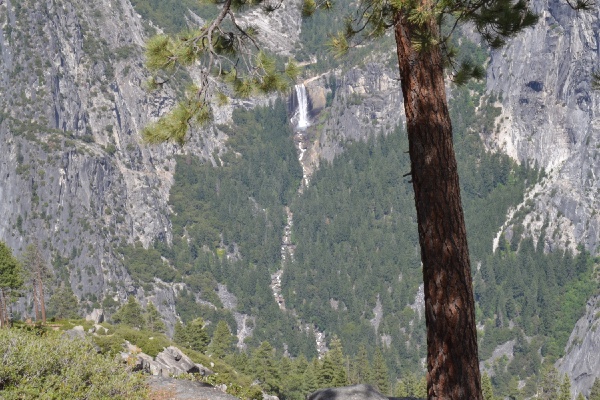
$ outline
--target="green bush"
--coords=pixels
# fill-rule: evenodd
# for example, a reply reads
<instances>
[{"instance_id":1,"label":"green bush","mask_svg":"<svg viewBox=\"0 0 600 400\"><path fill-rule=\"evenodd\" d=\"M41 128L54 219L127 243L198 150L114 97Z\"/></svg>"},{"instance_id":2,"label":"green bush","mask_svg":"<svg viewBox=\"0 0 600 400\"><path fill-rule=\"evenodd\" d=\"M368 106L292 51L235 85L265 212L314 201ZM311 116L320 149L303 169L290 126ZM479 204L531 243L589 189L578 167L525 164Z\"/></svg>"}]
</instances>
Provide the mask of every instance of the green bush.
<instances>
[{"instance_id":1,"label":"green bush","mask_svg":"<svg viewBox=\"0 0 600 400\"><path fill-rule=\"evenodd\" d=\"M145 353L154 357L173 343L163 334L144 330L140 330L124 325L119 325L108 328L108 335L93 336L94 343L100 347L101 352L113 355L123 350L124 341L126 340L140 348Z\"/></svg>"},{"instance_id":2,"label":"green bush","mask_svg":"<svg viewBox=\"0 0 600 400\"><path fill-rule=\"evenodd\" d=\"M0 330L0 357L3 361L0 365L0 389L3 399L99 399L148 399L148 389L141 374L132 373L110 356L99 354L90 341L81 339L65 340L64 336L57 332L34 332L18 329Z\"/></svg>"}]
</instances>

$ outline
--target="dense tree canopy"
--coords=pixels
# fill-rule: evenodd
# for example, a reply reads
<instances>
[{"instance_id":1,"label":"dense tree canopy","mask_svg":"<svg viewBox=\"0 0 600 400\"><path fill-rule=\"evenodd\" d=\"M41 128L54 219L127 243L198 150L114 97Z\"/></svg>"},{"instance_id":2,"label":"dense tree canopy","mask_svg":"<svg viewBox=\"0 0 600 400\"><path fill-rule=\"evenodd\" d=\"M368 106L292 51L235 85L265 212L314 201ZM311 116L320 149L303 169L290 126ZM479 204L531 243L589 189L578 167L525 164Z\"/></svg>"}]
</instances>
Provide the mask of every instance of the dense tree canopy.
<instances>
[{"instance_id":1,"label":"dense tree canopy","mask_svg":"<svg viewBox=\"0 0 600 400\"><path fill-rule=\"evenodd\" d=\"M344 53L357 41L380 37L389 29L394 30L407 126L412 183L414 191L425 291L428 356L428 398L482 399L478 359L475 311L470 262L452 134L452 126L446 98L444 67L455 66L454 80L458 83L483 76L481 68L465 59L456 67L450 39L457 26L469 22L491 48L496 48L505 44L506 40L538 21L525 1L497 0L466 1L454 0L436 2L425 0L364 0L359 3L357 13L348 19L345 31L333 38L332 44L340 54ZM225 0L218 15L198 30L182 34L175 41L165 36L157 36L150 40L147 47L148 67L156 72L169 71L201 61L202 74L198 87L192 88L189 96L170 113L145 130L144 135L149 142L173 141L184 143L190 121L206 122L210 117L210 103L213 98L209 77L211 72L230 81L237 95L249 95L258 90L264 92L285 89L285 77L293 80L298 71L291 60L281 72L275 60L268 58L262 50L247 51L258 47L252 28L239 25L234 14L237 8L250 5L242 0ZM317 7L332 8L331 1L305 0L303 10L305 16L312 14ZM573 8L587 8L590 4L583 0L567 1ZM266 11L279 7L275 4L258 2ZM155 87L166 81L160 77L151 82ZM226 95L216 94L218 101L226 101Z\"/></svg>"}]
</instances>

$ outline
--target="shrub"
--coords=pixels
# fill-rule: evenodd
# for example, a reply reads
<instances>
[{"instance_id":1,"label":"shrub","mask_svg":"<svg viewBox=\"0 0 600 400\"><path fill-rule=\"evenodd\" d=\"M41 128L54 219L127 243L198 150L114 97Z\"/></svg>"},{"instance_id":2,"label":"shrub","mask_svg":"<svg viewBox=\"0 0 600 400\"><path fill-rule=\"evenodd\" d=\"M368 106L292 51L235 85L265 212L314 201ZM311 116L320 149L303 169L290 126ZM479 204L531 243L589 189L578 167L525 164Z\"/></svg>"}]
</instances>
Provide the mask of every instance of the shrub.
<instances>
[{"instance_id":1,"label":"shrub","mask_svg":"<svg viewBox=\"0 0 600 400\"><path fill-rule=\"evenodd\" d=\"M100 355L89 340L80 339L66 340L60 332L33 332L21 329L0 330L0 357L3 361L0 365L0 389L3 399L36 399L41 398L64 399L148 399L148 389L141 374L132 373L108 355Z\"/></svg>"}]
</instances>

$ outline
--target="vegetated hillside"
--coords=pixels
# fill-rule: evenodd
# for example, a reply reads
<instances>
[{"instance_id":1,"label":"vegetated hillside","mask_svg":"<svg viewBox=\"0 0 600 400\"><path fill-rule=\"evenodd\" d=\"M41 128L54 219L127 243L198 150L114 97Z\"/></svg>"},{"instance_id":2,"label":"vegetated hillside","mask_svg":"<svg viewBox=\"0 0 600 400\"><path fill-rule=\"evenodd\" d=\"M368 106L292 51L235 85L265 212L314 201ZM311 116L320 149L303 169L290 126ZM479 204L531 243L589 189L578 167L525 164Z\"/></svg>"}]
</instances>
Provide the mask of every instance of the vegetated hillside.
<instances>
[{"instance_id":1,"label":"vegetated hillside","mask_svg":"<svg viewBox=\"0 0 600 400\"><path fill-rule=\"evenodd\" d=\"M129 293L155 304L172 328L179 318L187 324L199 315L214 324L223 319L251 349L267 338L282 353L316 355L315 333L324 332L329 341L337 333L351 357L363 346L372 354L380 346L392 379L419 370L424 352L419 293L420 269L410 183L403 176L409 170L400 122L402 105L392 52L374 53L390 45L388 37L376 46L362 48L341 62L324 55L322 35L341 21L341 12L305 21L296 46L298 58L308 61L313 53L319 54L317 64L307 67L307 74L325 74L308 84L313 108L313 126L293 140L282 100L256 112L231 111L238 101L217 111L215 118L220 124L199 131L183 151L167 146L151 148L139 145L138 129L173 103L169 93L150 95L141 90L145 79L141 56L144 32L155 31L145 19L140 20L128 1L81 2L9 0L0 5L1 89L0 137L7 147L0 164L0 174L7 177L1 187L0 205L10 216L0 223L0 236L19 251L35 236L54 266L56 283L68 282L88 310L101 305L113 312ZM500 136L508 122L517 120L516 99L527 109L536 101L535 117L544 117L537 80L525 81L520 94L498 88L500 75L491 76L486 94L482 83L452 90L452 114L475 277L483 359L504 343L514 350L484 366L494 373L493 381L501 394L513 393L519 380L531 394L542 355L548 364L563 353L569 331L597 286L590 278L595 259L586 253L562 253L561 223L575 225L572 248L585 236L585 247L593 252L599 231L576 213L579 200L592 211L596 181L593 165L597 135L592 128L584 141L571 124L563 132L573 132L565 173L586 164L586 172L569 181L580 183L559 190L558 211L532 218L531 211L552 206L555 197L541 189L557 186L554 157L538 155L553 146L522 129L510 139L539 144L517 153L521 166L500 153L486 153L478 136L484 136L487 147L511 152ZM168 15L169 2L157 4L141 0L132 2L139 13L171 32L186 24ZM593 109L582 96L576 121L593 122ZM302 172L315 170L321 156L328 159L298 194ZM465 52L482 61L488 55L464 40ZM519 72L521 56L506 59L501 66ZM282 291L273 290L272 275L283 269ZM551 5L553 18L568 26L569 17ZM561 51L569 48L562 38L549 35L548 47L558 40ZM579 93L576 88L561 92L562 100L575 107L569 93ZM295 255L282 263L282 240ZM582 34L596 23L583 18ZM295 144L307 152L299 164ZM508 208L519 205L503 228ZM533 232L535 241L522 240L522 232ZM525 43L508 49L527 53ZM282 294L285 312L273 299ZM492 239L497 238L498 251L491 253ZM284 237L291 227L291 246ZM174 15L186 16L187 11L181 8ZM592 105L598 96L587 92ZM500 58L494 54L492 72ZM204 9L193 9L202 17Z\"/></svg>"},{"instance_id":2,"label":"vegetated hillside","mask_svg":"<svg viewBox=\"0 0 600 400\"><path fill-rule=\"evenodd\" d=\"M409 170L407 155L402 152L408 147L401 130L365 143L353 144L329 166L323 166L313 177L310 185L294 204L294 236L296 243L295 261L286 267L283 283L287 306L298 310L300 316L315 322L324 332L337 332L350 352L356 351L361 342L373 351L376 345L384 345L384 353L391 368L401 376L410 370L418 369L424 353L423 340L424 328L416 297L421 279L419 256L410 183L401 176ZM521 340L509 359L487 365L498 393L509 395L512 380L528 383L523 393L533 395L542 359L535 355L541 351L547 364L563 354L572 326L582 312L587 299L599 286L591 278L594 259L582 251L575 259L571 252L546 254L515 234L513 243L505 243L493 254L491 244L508 208L522 201L526 189L543 177L542 171L517 165L505 155L486 153L478 136L471 133L473 127L488 129L485 121L492 121L495 111L491 103L476 118L473 109L477 95L471 98L473 87L455 90L452 105L464 203L474 268L479 321L481 325L481 359L488 359L497 346L515 339Z\"/></svg>"}]
</instances>

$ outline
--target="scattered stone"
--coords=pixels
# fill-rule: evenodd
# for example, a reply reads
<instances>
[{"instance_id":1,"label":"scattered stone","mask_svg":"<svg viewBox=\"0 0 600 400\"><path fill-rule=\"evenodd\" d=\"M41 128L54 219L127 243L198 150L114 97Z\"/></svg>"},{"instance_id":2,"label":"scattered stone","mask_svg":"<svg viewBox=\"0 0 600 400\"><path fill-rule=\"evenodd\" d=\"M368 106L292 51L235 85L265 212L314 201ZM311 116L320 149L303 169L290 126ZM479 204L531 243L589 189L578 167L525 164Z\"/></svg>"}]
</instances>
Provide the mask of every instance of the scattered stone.
<instances>
[{"instance_id":1,"label":"scattered stone","mask_svg":"<svg viewBox=\"0 0 600 400\"><path fill-rule=\"evenodd\" d=\"M177 348L173 346L170 346L156 356L155 361L163 367L163 376L176 375L184 373L200 373L200 369L189 357L184 354Z\"/></svg>"}]
</instances>

